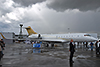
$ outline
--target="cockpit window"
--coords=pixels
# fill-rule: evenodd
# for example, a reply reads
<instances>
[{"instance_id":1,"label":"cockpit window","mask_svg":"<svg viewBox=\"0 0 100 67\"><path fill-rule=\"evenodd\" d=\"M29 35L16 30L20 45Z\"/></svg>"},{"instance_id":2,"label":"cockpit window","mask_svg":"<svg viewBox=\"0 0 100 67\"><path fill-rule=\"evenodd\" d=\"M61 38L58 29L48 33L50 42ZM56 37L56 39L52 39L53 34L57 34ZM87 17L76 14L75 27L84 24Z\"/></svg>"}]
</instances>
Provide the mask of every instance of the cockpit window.
<instances>
[{"instance_id":1,"label":"cockpit window","mask_svg":"<svg viewBox=\"0 0 100 67\"><path fill-rule=\"evenodd\" d=\"M86 34L83 36L92 36L90 34Z\"/></svg>"}]
</instances>

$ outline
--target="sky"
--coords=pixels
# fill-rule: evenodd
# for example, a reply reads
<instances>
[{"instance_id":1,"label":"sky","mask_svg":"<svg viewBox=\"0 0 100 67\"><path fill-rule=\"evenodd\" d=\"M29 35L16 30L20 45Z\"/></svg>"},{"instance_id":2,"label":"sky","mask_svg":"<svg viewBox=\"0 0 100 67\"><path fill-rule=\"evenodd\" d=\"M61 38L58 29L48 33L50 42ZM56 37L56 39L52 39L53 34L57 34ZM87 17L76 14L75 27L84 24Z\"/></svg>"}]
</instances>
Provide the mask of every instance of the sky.
<instances>
[{"instance_id":1,"label":"sky","mask_svg":"<svg viewBox=\"0 0 100 67\"><path fill-rule=\"evenodd\" d=\"M88 33L86 32L93 33L100 33L100 0L0 0L0 31L3 32L15 32L17 35L19 32L19 25L22 24L23 24L23 34L27 34L27 32L24 27L26 27L30 26L38 33L51 33L66 33L70 32L75 33Z\"/></svg>"}]
</instances>

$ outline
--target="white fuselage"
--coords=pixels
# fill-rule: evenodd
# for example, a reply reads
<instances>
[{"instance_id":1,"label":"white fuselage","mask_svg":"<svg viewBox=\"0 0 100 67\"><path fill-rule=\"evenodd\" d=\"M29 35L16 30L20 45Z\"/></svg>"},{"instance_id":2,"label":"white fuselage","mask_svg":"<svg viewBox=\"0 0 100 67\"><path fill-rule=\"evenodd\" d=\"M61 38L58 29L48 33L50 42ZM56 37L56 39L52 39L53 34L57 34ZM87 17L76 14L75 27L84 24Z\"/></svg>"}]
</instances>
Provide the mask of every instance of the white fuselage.
<instances>
[{"instance_id":1,"label":"white fuselage","mask_svg":"<svg viewBox=\"0 0 100 67\"><path fill-rule=\"evenodd\" d=\"M78 42L91 41L95 41L99 39L97 38L96 38L86 33L69 33L67 34L41 34L42 40L52 41L56 41L67 42L71 40L72 38L73 40L74 41ZM33 38L33 39L39 36L37 35L39 34L31 34L33 35L29 36L29 38Z\"/></svg>"}]
</instances>

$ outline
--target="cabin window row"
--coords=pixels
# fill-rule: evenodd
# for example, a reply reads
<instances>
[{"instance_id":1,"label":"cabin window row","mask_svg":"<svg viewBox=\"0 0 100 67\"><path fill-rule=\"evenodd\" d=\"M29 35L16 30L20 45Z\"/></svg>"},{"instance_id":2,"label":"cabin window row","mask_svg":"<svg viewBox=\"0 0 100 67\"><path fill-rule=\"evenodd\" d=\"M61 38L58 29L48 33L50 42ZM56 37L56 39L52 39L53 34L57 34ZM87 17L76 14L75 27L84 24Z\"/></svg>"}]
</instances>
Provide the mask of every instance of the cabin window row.
<instances>
[{"instance_id":1,"label":"cabin window row","mask_svg":"<svg viewBox=\"0 0 100 67\"><path fill-rule=\"evenodd\" d=\"M73 37L83 37L80 35L70 35L68 36L55 36L58 38L62 38Z\"/></svg>"}]
</instances>

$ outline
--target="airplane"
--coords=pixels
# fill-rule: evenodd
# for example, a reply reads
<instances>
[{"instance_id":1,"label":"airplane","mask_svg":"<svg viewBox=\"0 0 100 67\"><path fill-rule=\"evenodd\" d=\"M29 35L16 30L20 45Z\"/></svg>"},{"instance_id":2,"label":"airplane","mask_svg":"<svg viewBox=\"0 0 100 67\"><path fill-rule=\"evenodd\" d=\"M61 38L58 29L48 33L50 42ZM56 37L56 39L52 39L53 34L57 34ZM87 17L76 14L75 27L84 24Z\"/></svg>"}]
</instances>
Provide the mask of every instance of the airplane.
<instances>
[{"instance_id":1,"label":"airplane","mask_svg":"<svg viewBox=\"0 0 100 67\"><path fill-rule=\"evenodd\" d=\"M34 40L43 41L41 42L55 43L66 43L71 41L72 39L73 41L74 42L83 42L88 41L86 42L96 41L99 39L97 38L96 38L87 33L74 33L60 34L39 34L34 31L29 25L26 29L29 35L28 38L32 40L33 39Z\"/></svg>"}]
</instances>

